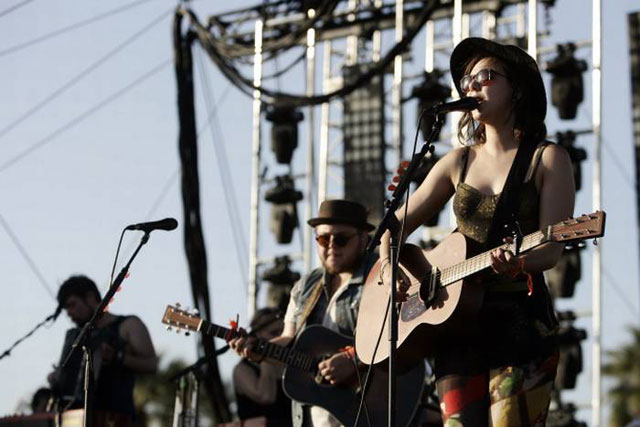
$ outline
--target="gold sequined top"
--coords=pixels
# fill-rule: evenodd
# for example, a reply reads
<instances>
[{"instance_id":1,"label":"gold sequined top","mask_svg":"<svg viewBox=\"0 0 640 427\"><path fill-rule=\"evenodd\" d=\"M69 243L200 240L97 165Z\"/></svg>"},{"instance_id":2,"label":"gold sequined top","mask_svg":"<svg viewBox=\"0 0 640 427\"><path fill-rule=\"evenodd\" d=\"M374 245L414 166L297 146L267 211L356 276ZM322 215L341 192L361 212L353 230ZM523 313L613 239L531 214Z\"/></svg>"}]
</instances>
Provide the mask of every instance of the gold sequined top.
<instances>
[{"instance_id":1,"label":"gold sequined top","mask_svg":"<svg viewBox=\"0 0 640 427\"><path fill-rule=\"evenodd\" d=\"M477 250L487 250L492 249L485 246L494 215L501 193L490 195L485 194L464 182L469 155L468 147L463 160L459 181L453 200L453 208L459 231L472 241L473 247ZM535 183L535 173L540 158L546 144L542 144L535 152L524 182L522 186L517 215L521 230L524 235L532 233L539 229L539 195ZM526 281L521 278L509 278L505 276L493 276L487 290L501 292L524 291L528 289Z\"/></svg>"},{"instance_id":2,"label":"gold sequined top","mask_svg":"<svg viewBox=\"0 0 640 427\"><path fill-rule=\"evenodd\" d=\"M466 236L482 245L487 242L489 230L500 195L500 193L493 195L486 195L475 188L461 181L457 186L453 202L453 208L459 231ZM528 234L538 231L539 201L539 196L533 179L523 183L521 189L522 193L517 216L523 233Z\"/></svg>"}]
</instances>

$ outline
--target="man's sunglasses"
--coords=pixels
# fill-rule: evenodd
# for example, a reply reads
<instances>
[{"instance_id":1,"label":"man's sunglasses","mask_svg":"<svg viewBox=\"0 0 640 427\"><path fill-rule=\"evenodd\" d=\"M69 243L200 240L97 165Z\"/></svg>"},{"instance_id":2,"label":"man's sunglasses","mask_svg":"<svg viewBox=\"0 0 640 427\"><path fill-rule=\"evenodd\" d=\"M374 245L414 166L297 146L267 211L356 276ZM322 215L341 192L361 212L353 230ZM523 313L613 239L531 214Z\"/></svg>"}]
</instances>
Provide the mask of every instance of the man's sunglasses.
<instances>
[{"instance_id":1,"label":"man's sunglasses","mask_svg":"<svg viewBox=\"0 0 640 427\"><path fill-rule=\"evenodd\" d=\"M492 69L483 69L474 74L475 75L468 74L462 77L460 81L460 88L463 93L469 92L474 84L478 87L485 86L489 84L488 82L494 79L496 75L501 76L507 78L504 74L498 72Z\"/></svg>"},{"instance_id":2,"label":"man's sunglasses","mask_svg":"<svg viewBox=\"0 0 640 427\"><path fill-rule=\"evenodd\" d=\"M334 234L328 233L326 234L316 235L315 238L319 245L325 248L329 247L332 237L333 239L333 244L338 247L342 247L346 246L353 237L357 235L357 233L348 234L346 233L336 233Z\"/></svg>"}]
</instances>

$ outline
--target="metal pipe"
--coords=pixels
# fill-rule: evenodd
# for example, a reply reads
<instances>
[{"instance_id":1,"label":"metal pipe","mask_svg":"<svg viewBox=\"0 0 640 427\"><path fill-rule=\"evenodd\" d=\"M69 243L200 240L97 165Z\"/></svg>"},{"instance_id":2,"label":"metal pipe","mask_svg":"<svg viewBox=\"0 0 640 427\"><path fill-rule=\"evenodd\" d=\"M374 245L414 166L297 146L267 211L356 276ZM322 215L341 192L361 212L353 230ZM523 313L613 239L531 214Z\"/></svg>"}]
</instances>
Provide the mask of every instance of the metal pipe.
<instances>
[{"instance_id":1,"label":"metal pipe","mask_svg":"<svg viewBox=\"0 0 640 427\"><path fill-rule=\"evenodd\" d=\"M535 59L537 59L538 40L537 27L537 0L529 0L528 27L528 45L527 49L529 54Z\"/></svg>"},{"instance_id":2,"label":"metal pipe","mask_svg":"<svg viewBox=\"0 0 640 427\"><path fill-rule=\"evenodd\" d=\"M247 317L252 318L257 306L257 274L259 243L259 212L260 190L261 142L261 106L260 91L256 88L253 92L253 116L252 139L252 174L251 189L250 212L250 232L248 302ZM262 73L262 47L263 25L262 20L256 20L255 27L255 34L254 75L253 84L257 87L261 87Z\"/></svg>"},{"instance_id":3,"label":"metal pipe","mask_svg":"<svg viewBox=\"0 0 640 427\"><path fill-rule=\"evenodd\" d=\"M315 106L311 105L308 109L308 128L307 161L307 180L306 203L306 210L305 214L307 219L312 218L314 211L314 194L316 174L315 171L315 119L314 114L315 110ZM310 28L307 32L307 62L306 91L308 96L313 96L315 92L315 28ZM311 270L313 232L312 228L301 225L304 229L304 272L308 274ZM308 10L309 19L314 19L315 11L312 9Z\"/></svg>"},{"instance_id":4,"label":"metal pipe","mask_svg":"<svg viewBox=\"0 0 640 427\"><path fill-rule=\"evenodd\" d=\"M392 97L393 121L392 140L392 144L396 154L396 158L395 165L399 165L403 155L403 140L402 129L403 125L402 116L402 94L403 62L402 53L394 57L394 71ZM395 32L395 42L401 41L404 35L404 0L396 0L396 7Z\"/></svg>"},{"instance_id":5,"label":"metal pipe","mask_svg":"<svg viewBox=\"0 0 640 427\"><path fill-rule=\"evenodd\" d=\"M326 199L327 195L327 175L329 148L330 114L330 102L326 102L321 105L320 143L319 157L318 186L318 198L317 202L319 206L322 201ZM332 44L331 40L324 41L323 64L323 93L330 93L331 69Z\"/></svg>"},{"instance_id":6,"label":"metal pipe","mask_svg":"<svg viewBox=\"0 0 640 427\"><path fill-rule=\"evenodd\" d=\"M602 80L601 60L602 36L601 0L593 0L592 5L592 108L592 119L594 138L593 185L592 194L594 211L601 210L601 146L602 142L601 131L601 124L602 114L601 110ZM601 254L602 248L599 244L593 251L592 276L592 334L593 338L592 357L592 426L599 427L601 423L601 311L602 304L601 273Z\"/></svg>"}]
</instances>

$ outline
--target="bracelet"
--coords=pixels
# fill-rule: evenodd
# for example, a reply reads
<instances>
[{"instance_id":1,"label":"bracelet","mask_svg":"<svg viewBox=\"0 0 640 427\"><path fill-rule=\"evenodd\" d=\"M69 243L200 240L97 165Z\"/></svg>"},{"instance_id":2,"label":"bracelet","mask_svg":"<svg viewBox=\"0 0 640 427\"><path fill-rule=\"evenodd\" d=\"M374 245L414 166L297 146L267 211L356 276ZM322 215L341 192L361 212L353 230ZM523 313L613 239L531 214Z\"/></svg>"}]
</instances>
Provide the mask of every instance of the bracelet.
<instances>
[{"instance_id":1,"label":"bracelet","mask_svg":"<svg viewBox=\"0 0 640 427\"><path fill-rule=\"evenodd\" d=\"M353 346L347 346L339 350L347 355L350 359L355 360L356 356L355 349Z\"/></svg>"},{"instance_id":2,"label":"bracelet","mask_svg":"<svg viewBox=\"0 0 640 427\"><path fill-rule=\"evenodd\" d=\"M522 256L517 258L517 263L518 265L512 269L504 273L507 275L513 278L514 278L522 274L526 274L524 266L525 266L525 260Z\"/></svg>"}]
</instances>

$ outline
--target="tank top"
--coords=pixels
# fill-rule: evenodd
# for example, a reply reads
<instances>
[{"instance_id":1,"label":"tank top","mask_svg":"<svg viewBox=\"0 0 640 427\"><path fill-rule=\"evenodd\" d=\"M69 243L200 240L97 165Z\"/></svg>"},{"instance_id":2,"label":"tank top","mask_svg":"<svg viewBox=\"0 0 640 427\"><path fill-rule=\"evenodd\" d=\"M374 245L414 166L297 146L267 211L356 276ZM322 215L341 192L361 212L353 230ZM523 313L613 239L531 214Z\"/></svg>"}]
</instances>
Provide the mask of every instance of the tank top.
<instances>
[{"instance_id":1,"label":"tank top","mask_svg":"<svg viewBox=\"0 0 640 427\"><path fill-rule=\"evenodd\" d=\"M133 397L133 392L135 379L134 374L130 369L120 365L111 364L109 365L103 365L98 378L94 403L97 410L127 414L135 417L135 409ZM117 351L126 344L120 335L119 331L120 325L130 316L116 316L115 320L103 327L96 330L95 334L92 338L92 345L100 345L100 343L107 343Z\"/></svg>"},{"instance_id":2,"label":"tank top","mask_svg":"<svg viewBox=\"0 0 640 427\"><path fill-rule=\"evenodd\" d=\"M489 271L474 277L486 290L478 321L468 327L468 335L463 338L457 337L448 338L438 346L434 366L437 378L451 374L474 374L502 366L515 365L534 360L542 360L557 349L555 334L557 323L549 295L542 274L534 275L534 293L528 297L526 280L510 278L493 274ZM463 155L460 177L452 203L459 231L466 237L471 252L477 253L490 249L485 245L500 194L487 195L464 182L468 163L469 147ZM534 177L542 154L548 143L544 141L536 150L522 186L517 215L522 231L525 235L538 230L539 196Z\"/></svg>"},{"instance_id":3,"label":"tank top","mask_svg":"<svg viewBox=\"0 0 640 427\"><path fill-rule=\"evenodd\" d=\"M243 394L236 392L236 397L238 416L241 420L245 420L251 418L263 416L267 418L267 426L287 427L292 425L291 418L291 400L285 395L282 387L281 380L278 380L276 401L272 404L268 405L263 405L256 402ZM246 365L258 376L260 372L259 366L243 358L239 363Z\"/></svg>"}]
</instances>

